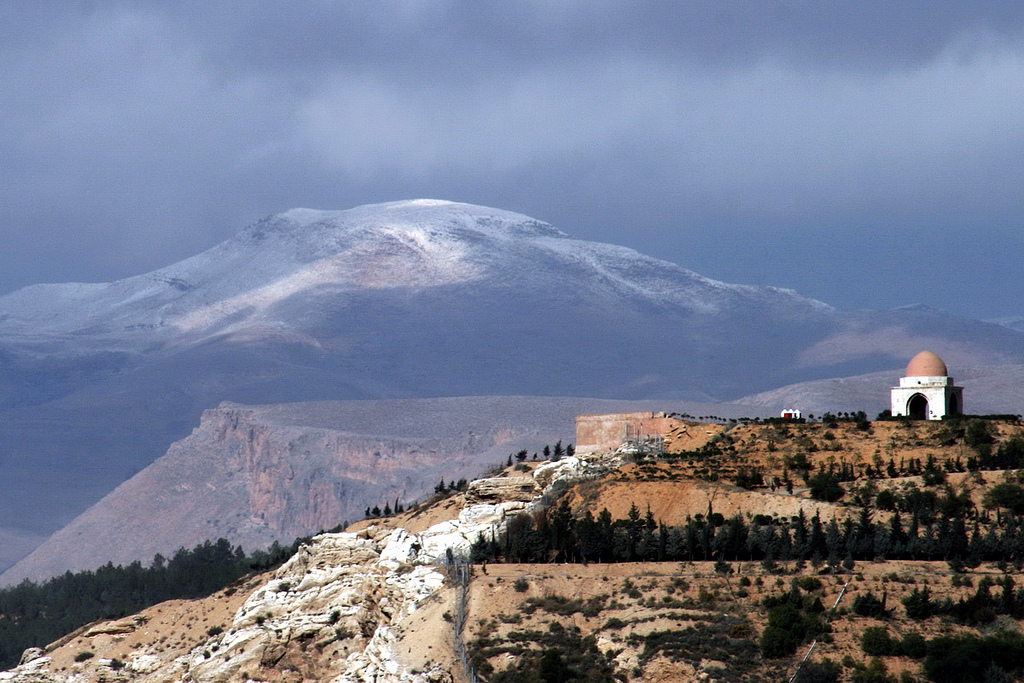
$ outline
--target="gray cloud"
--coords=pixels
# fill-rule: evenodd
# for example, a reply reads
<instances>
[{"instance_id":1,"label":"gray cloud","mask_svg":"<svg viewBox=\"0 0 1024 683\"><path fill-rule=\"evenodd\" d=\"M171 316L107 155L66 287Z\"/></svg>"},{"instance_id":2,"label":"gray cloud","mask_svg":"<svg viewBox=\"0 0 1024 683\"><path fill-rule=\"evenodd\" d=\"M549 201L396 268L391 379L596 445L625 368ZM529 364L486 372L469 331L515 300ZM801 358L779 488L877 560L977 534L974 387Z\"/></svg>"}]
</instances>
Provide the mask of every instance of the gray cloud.
<instances>
[{"instance_id":1,"label":"gray cloud","mask_svg":"<svg viewBox=\"0 0 1024 683\"><path fill-rule=\"evenodd\" d=\"M261 215L301 205L330 208L415 196L431 196L496 205L547 219L576 236L626 244L721 279L792 286L837 305L882 307L919 301L973 315L1014 314L1024 289L1014 281L1020 248L1024 89L1024 7L1021 3L838 3L678 2L365 3L322 0L302 3L84 2L62 6L0 4L0 155L0 292L37 281L111 279L154 268L206 248Z\"/></svg>"}]
</instances>

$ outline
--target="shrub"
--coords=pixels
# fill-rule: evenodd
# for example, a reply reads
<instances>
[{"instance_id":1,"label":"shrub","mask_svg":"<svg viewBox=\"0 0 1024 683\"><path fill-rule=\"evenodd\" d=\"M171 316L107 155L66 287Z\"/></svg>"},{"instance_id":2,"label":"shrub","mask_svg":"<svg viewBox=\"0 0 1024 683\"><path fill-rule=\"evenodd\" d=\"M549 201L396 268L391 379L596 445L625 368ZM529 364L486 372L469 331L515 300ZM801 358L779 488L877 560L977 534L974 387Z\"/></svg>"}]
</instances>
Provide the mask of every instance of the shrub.
<instances>
[{"instance_id":1,"label":"shrub","mask_svg":"<svg viewBox=\"0 0 1024 683\"><path fill-rule=\"evenodd\" d=\"M798 644L792 636L786 631L780 628L769 625L764 630L760 639L759 645L762 656L767 659L773 659L787 657L794 653Z\"/></svg>"},{"instance_id":2,"label":"shrub","mask_svg":"<svg viewBox=\"0 0 1024 683\"><path fill-rule=\"evenodd\" d=\"M762 655L766 658L777 658L792 655L798 645L812 638L826 629L817 615L800 610L790 601L770 607L768 611L768 624L762 634L760 644Z\"/></svg>"},{"instance_id":3,"label":"shrub","mask_svg":"<svg viewBox=\"0 0 1024 683\"><path fill-rule=\"evenodd\" d=\"M913 592L902 600L907 614L908 618L916 620L926 619L936 613L937 605L930 599L930 592L927 586L922 589L915 588Z\"/></svg>"},{"instance_id":4,"label":"shrub","mask_svg":"<svg viewBox=\"0 0 1024 683\"><path fill-rule=\"evenodd\" d=\"M860 616L879 618L883 618L888 615L883 601L878 599L874 594L869 591L856 597L853 602L853 609L854 613Z\"/></svg>"},{"instance_id":5,"label":"shrub","mask_svg":"<svg viewBox=\"0 0 1024 683\"><path fill-rule=\"evenodd\" d=\"M581 613L586 617L595 617L603 610L608 599L608 595L600 595L585 599L572 599L557 595L548 595L541 597L530 597L520 606L520 610L526 613L531 613L539 609L549 613L557 614L563 616L570 616L577 613Z\"/></svg>"},{"instance_id":6,"label":"shrub","mask_svg":"<svg viewBox=\"0 0 1024 683\"><path fill-rule=\"evenodd\" d=\"M518 683L524 681L586 681L590 683L615 683L612 666L598 648L593 637L583 638L576 629L566 629L559 626L540 631L510 632L506 643L496 646L492 640L483 647L476 643L471 644L470 658L478 672L486 676L489 683ZM487 659L503 653L513 654L513 663L503 670L495 672ZM536 648L523 648L522 643L532 643Z\"/></svg>"},{"instance_id":7,"label":"shrub","mask_svg":"<svg viewBox=\"0 0 1024 683\"><path fill-rule=\"evenodd\" d=\"M734 478L735 485L746 489L751 489L756 487L763 486L763 476L758 470L752 469L741 468L737 472Z\"/></svg>"},{"instance_id":8,"label":"shrub","mask_svg":"<svg viewBox=\"0 0 1024 683\"><path fill-rule=\"evenodd\" d=\"M1024 487L1013 483L1005 482L993 486L984 496L983 501L983 505L988 508L1006 508L1017 514L1024 512Z\"/></svg>"},{"instance_id":9,"label":"shrub","mask_svg":"<svg viewBox=\"0 0 1024 683\"><path fill-rule=\"evenodd\" d=\"M922 481L925 486L939 486L946 483L947 477L946 473L943 469L935 468L933 469L926 469L922 474Z\"/></svg>"},{"instance_id":10,"label":"shrub","mask_svg":"<svg viewBox=\"0 0 1024 683\"><path fill-rule=\"evenodd\" d=\"M866 665L860 665L856 666L850 677L851 683L895 683L894 678L888 674L885 664L879 658L874 658Z\"/></svg>"},{"instance_id":11,"label":"shrub","mask_svg":"<svg viewBox=\"0 0 1024 683\"><path fill-rule=\"evenodd\" d=\"M514 590L518 592L524 592L528 590L529 586L528 581L524 578L520 576L513 584Z\"/></svg>"},{"instance_id":12,"label":"shrub","mask_svg":"<svg viewBox=\"0 0 1024 683\"><path fill-rule=\"evenodd\" d=\"M221 634L224 630L222 626L216 625L208 628L207 631L207 636L212 637Z\"/></svg>"},{"instance_id":13,"label":"shrub","mask_svg":"<svg viewBox=\"0 0 1024 683\"><path fill-rule=\"evenodd\" d=\"M905 635L900 644L900 654L913 659L923 659L927 653L927 643L923 636L918 633L912 632Z\"/></svg>"},{"instance_id":14,"label":"shrub","mask_svg":"<svg viewBox=\"0 0 1024 683\"><path fill-rule=\"evenodd\" d=\"M728 634L729 638L742 639L749 639L753 634L753 630L748 623L737 623L729 627Z\"/></svg>"},{"instance_id":15,"label":"shrub","mask_svg":"<svg viewBox=\"0 0 1024 683\"><path fill-rule=\"evenodd\" d=\"M811 495L814 499L829 502L833 502L840 499L845 493L837 475L825 472L818 472L809 478L807 482Z\"/></svg>"},{"instance_id":16,"label":"shrub","mask_svg":"<svg viewBox=\"0 0 1024 683\"><path fill-rule=\"evenodd\" d=\"M977 450L979 450L985 446L991 444L994 440L992 432L993 428L988 422L981 420L973 419L968 422L965 432L964 442L969 446Z\"/></svg>"},{"instance_id":17,"label":"shrub","mask_svg":"<svg viewBox=\"0 0 1024 683\"><path fill-rule=\"evenodd\" d=\"M842 669L840 665L826 658L819 662L808 662L802 665L792 683L838 683Z\"/></svg>"},{"instance_id":18,"label":"shrub","mask_svg":"<svg viewBox=\"0 0 1024 683\"><path fill-rule=\"evenodd\" d=\"M822 587L822 582L817 577L806 576L808 577L802 577L797 580L797 585L802 589L809 592L823 588Z\"/></svg>"},{"instance_id":19,"label":"shrub","mask_svg":"<svg viewBox=\"0 0 1024 683\"><path fill-rule=\"evenodd\" d=\"M90 651L83 651L76 654L74 658L74 662L83 662L88 660L94 657L96 655Z\"/></svg>"},{"instance_id":20,"label":"shrub","mask_svg":"<svg viewBox=\"0 0 1024 683\"><path fill-rule=\"evenodd\" d=\"M929 679L938 683L959 683L976 682L981 683L984 672L994 663L998 665L1000 661L994 661L995 657L1006 658L1019 658L1023 653L1019 645L1020 636L1016 635L1017 647L1000 647L1011 643L996 643L997 636L982 638L972 635L939 637L929 641L927 645L928 654L924 661L924 670ZM993 652L997 648L1003 652ZM1015 668L1011 660L1010 667Z\"/></svg>"},{"instance_id":21,"label":"shrub","mask_svg":"<svg viewBox=\"0 0 1024 683\"><path fill-rule=\"evenodd\" d=\"M865 654L872 657L883 657L898 654L898 643L892 639L887 629L883 626L873 626L865 629L861 637L861 647Z\"/></svg>"},{"instance_id":22,"label":"shrub","mask_svg":"<svg viewBox=\"0 0 1024 683\"><path fill-rule=\"evenodd\" d=\"M629 578L623 581L622 587L627 596L633 599L638 599L642 597L642 593Z\"/></svg>"},{"instance_id":23,"label":"shrub","mask_svg":"<svg viewBox=\"0 0 1024 683\"><path fill-rule=\"evenodd\" d=\"M889 489L884 489L877 494L875 501L875 505L880 509L890 511L896 510L897 501L896 495Z\"/></svg>"},{"instance_id":24,"label":"shrub","mask_svg":"<svg viewBox=\"0 0 1024 683\"><path fill-rule=\"evenodd\" d=\"M716 679L727 681L749 680L746 674L760 665L756 646L749 638L749 634L743 627L746 623L728 618L721 621L697 623L687 628L656 631L644 635L633 633L625 639L634 646L644 643L638 662L642 667L656 657L662 657L675 662L683 661L716 660L724 664ZM733 633L743 634L734 638Z\"/></svg>"}]
</instances>

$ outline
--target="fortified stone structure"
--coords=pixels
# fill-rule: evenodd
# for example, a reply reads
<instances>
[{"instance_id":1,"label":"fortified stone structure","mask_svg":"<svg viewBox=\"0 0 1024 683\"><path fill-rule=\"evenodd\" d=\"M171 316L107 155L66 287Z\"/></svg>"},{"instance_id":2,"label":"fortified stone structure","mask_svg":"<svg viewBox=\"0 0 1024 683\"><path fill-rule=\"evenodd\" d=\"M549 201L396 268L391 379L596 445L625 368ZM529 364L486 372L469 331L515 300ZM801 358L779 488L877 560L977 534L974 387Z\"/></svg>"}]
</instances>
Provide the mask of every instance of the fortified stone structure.
<instances>
[{"instance_id":1,"label":"fortified stone structure","mask_svg":"<svg viewBox=\"0 0 1024 683\"><path fill-rule=\"evenodd\" d=\"M660 442L671 429L681 422L677 419L669 417L664 413L640 412L627 412L608 414L580 415L576 417L576 452L581 453L590 453L613 450L627 443Z\"/></svg>"},{"instance_id":2,"label":"fortified stone structure","mask_svg":"<svg viewBox=\"0 0 1024 683\"><path fill-rule=\"evenodd\" d=\"M953 379L949 374L946 364L933 352L925 350L913 357L908 364L905 375L900 381L900 386L891 388L891 411L894 416L908 416L915 419L939 420L948 415L963 414L963 388L954 385Z\"/></svg>"}]
</instances>

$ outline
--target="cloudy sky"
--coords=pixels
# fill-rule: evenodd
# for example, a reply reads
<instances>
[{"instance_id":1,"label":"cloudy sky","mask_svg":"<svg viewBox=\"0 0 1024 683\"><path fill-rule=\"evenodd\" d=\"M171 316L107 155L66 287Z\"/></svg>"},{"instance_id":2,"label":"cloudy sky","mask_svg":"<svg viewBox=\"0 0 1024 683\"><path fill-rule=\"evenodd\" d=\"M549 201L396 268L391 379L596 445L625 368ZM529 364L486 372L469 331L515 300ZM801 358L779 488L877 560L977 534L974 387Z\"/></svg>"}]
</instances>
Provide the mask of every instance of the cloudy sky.
<instances>
[{"instance_id":1,"label":"cloudy sky","mask_svg":"<svg viewBox=\"0 0 1024 683\"><path fill-rule=\"evenodd\" d=\"M342 0L237 3L206 0L35 3L0 0L0 293L35 282L111 280L153 269L206 249L262 216L298 206L339 209L366 203L416 197L444 198L516 210L550 222L574 236L623 244L727 281L792 287L843 308L880 308L919 303L980 318L1024 313L1024 2L859 0L855 2L526 0L522 2Z\"/></svg>"}]
</instances>

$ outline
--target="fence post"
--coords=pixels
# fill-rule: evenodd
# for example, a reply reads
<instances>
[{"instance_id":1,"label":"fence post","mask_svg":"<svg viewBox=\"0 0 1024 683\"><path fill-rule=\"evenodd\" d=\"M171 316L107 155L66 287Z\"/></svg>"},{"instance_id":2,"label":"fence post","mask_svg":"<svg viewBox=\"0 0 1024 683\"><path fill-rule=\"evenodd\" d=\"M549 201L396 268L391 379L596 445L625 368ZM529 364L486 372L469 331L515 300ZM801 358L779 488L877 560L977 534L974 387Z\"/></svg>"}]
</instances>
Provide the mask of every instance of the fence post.
<instances>
[{"instance_id":1,"label":"fence post","mask_svg":"<svg viewBox=\"0 0 1024 683\"><path fill-rule=\"evenodd\" d=\"M465 682L470 683L478 683L478 679L469 658L463 633L467 618L468 589L471 576L471 565L466 558L454 555L450 548L446 553L444 563L446 567L446 574L455 586L456 592L455 614L453 620L453 649L460 662Z\"/></svg>"}]
</instances>

